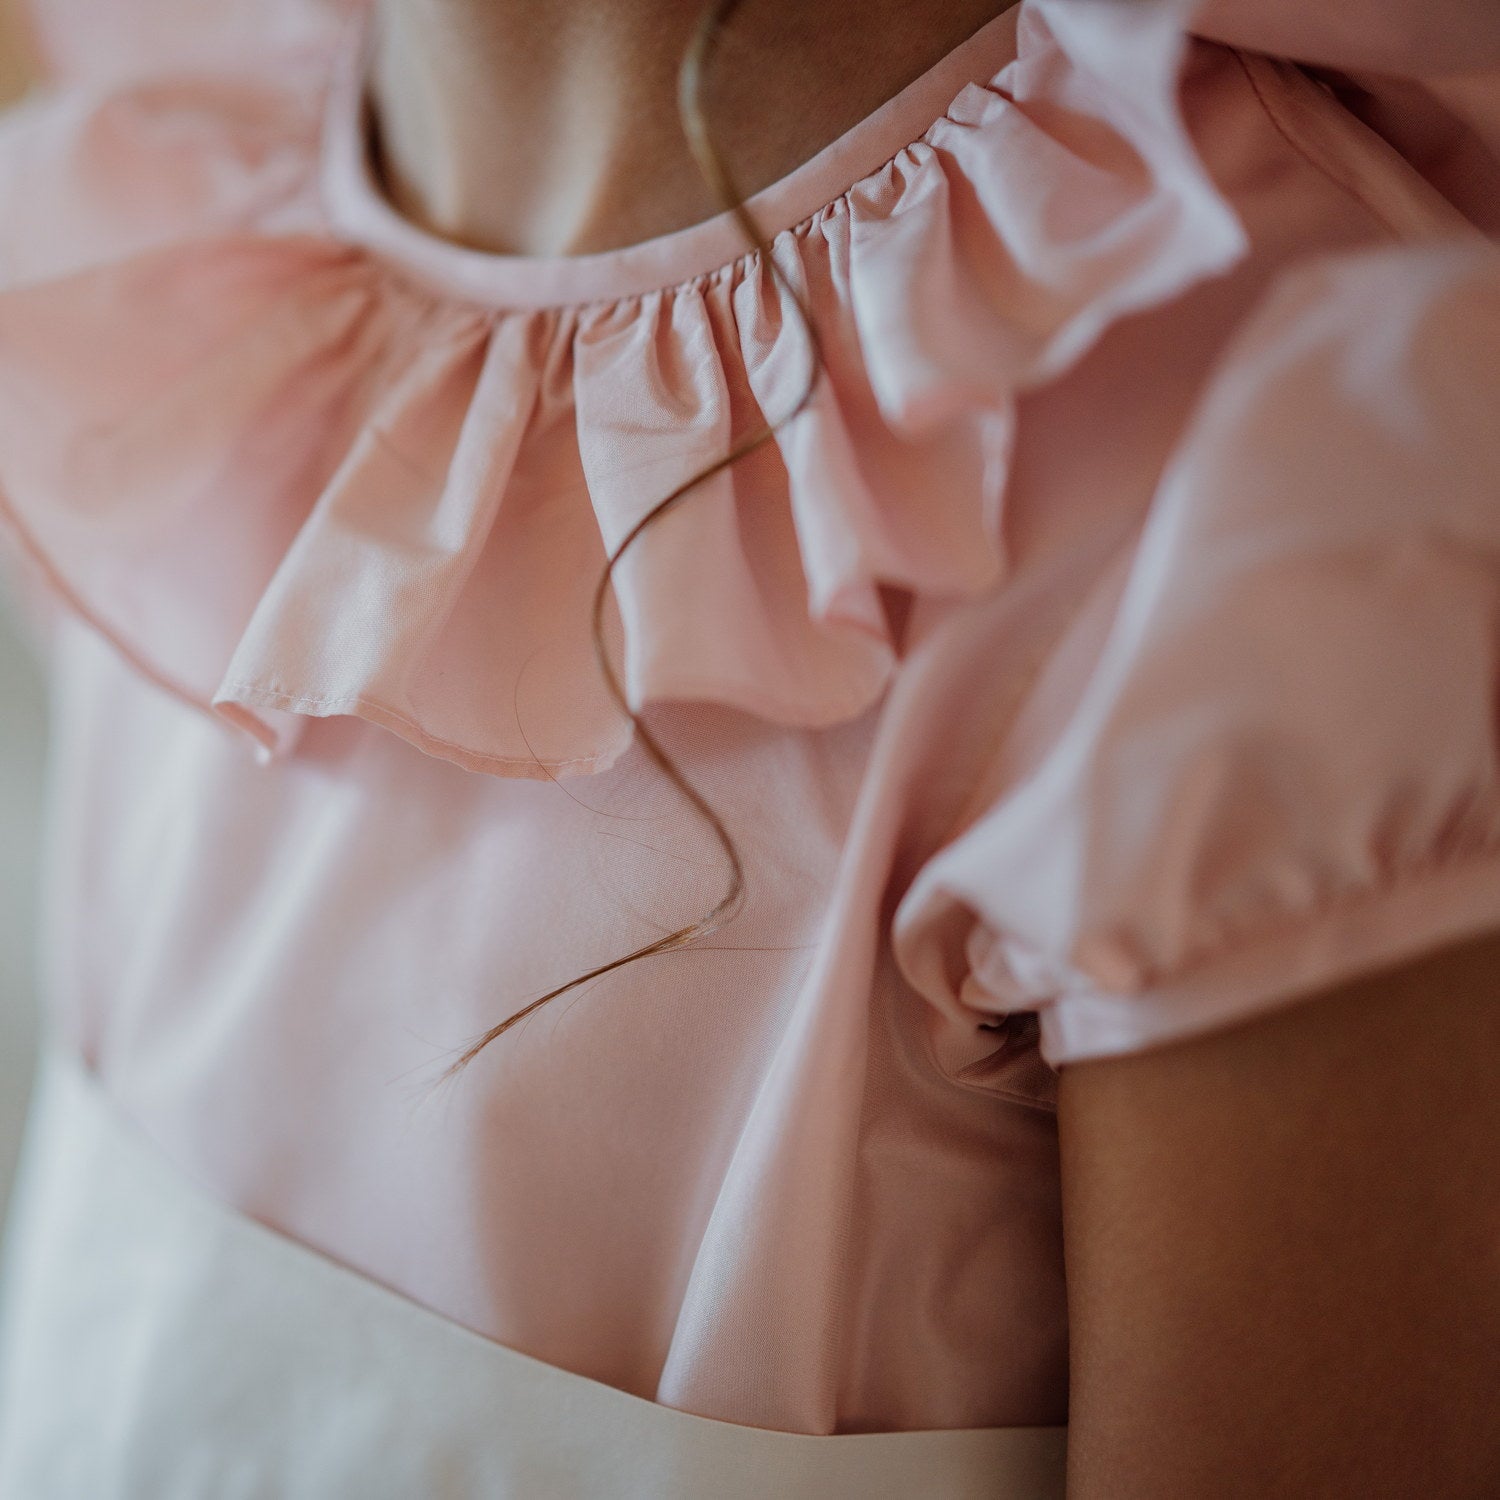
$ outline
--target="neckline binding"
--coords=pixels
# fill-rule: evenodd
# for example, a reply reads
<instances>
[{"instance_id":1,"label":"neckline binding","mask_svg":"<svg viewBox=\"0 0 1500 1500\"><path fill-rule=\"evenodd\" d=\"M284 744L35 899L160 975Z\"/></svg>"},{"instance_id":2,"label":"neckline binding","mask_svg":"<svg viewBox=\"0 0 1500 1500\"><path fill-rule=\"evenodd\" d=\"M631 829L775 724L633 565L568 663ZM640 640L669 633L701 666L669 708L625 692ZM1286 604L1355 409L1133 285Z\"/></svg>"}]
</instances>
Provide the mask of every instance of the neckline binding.
<instances>
[{"instance_id":1,"label":"neckline binding","mask_svg":"<svg viewBox=\"0 0 1500 1500\"><path fill-rule=\"evenodd\" d=\"M399 264L421 282L443 293L500 308L527 309L634 298L721 270L748 253L742 230L729 211L636 244L576 256L523 256L473 249L424 229L396 209L377 182L367 150L366 115L375 41L373 5L354 14L338 45L324 106L319 173L323 212L334 235ZM772 240L812 217L929 131L969 86L989 81L1016 56L1016 21L1025 1L998 14L896 94L789 173L745 200Z\"/></svg>"}]
</instances>

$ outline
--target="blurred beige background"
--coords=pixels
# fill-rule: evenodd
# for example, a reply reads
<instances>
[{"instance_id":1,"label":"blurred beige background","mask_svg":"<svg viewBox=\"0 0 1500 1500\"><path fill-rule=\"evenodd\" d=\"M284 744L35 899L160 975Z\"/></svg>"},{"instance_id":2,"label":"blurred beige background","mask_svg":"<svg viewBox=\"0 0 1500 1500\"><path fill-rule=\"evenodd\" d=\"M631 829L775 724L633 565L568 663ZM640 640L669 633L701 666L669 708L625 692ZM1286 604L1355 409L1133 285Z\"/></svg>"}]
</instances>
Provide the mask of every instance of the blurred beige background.
<instances>
[{"instance_id":1,"label":"blurred beige background","mask_svg":"<svg viewBox=\"0 0 1500 1500\"><path fill-rule=\"evenodd\" d=\"M36 922L37 820L43 749L43 697L38 665L25 638L19 634L0 579L0 1206L7 1195L23 1116L35 1042L35 979L33 963ZM23 92L32 74L25 33L18 20L19 0L0 0L0 108Z\"/></svg>"}]
</instances>

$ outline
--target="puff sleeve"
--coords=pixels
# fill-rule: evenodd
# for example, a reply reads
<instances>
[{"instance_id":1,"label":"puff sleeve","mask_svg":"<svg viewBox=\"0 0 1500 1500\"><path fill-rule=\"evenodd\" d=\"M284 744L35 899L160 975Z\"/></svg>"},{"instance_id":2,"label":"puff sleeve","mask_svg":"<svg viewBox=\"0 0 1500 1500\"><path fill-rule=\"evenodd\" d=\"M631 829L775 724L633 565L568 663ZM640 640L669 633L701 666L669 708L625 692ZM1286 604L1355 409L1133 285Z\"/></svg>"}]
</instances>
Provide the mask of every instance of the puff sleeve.
<instances>
[{"instance_id":1,"label":"puff sleeve","mask_svg":"<svg viewBox=\"0 0 1500 1500\"><path fill-rule=\"evenodd\" d=\"M896 952L910 979L942 1008L975 1017L1037 1011L1042 1055L1052 1065L1137 1050L1228 1024L1364 972L1500 925L1500 786L1497 782L1497 686L1500 674L1500 251L1481 237L1310 259L1284 275L1225 351L1158 486L1086 683L1029 771L923 864L895 913Z\"/></svg>"}]
</instances>

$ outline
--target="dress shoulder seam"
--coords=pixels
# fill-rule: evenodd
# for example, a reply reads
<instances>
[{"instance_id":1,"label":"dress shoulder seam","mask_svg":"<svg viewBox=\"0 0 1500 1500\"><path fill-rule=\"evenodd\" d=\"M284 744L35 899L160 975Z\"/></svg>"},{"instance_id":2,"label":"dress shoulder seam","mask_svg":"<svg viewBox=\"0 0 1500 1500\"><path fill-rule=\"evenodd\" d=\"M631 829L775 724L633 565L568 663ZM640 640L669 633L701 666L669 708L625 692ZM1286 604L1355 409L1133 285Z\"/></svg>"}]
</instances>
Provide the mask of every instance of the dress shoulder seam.
<instances>
[{"instance_id":1,"label":"dress shoulder seam","mask_svg":"<svg viewBox=\"0 0 1500 1500\"><path fill-rule=\"evenodd\" d=\"M1429 186L1398 152L1360 122L1346 115L1335 121L1329 111L1313 108L1309 91L1322 90L1318 84L1293 63L1231 47L1252 94L1274 130L1297 155L1335 187L1359 204L1375 223L1395 241L1404 242L1473 228L1436 190ZM1374 155L1380 157L1380 185L1398 189L1393 192L1372 192L1376 174L1372 169Z\"/></svg>"}]
</instances>

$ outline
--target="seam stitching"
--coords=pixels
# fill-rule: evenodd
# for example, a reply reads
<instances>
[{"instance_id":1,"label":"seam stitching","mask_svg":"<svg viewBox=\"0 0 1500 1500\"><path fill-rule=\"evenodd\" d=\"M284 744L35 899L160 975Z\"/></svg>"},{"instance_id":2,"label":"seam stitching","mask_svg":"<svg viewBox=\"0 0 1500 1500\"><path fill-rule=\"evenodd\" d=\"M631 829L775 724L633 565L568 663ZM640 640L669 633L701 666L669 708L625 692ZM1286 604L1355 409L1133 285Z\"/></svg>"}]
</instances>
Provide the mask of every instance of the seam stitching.
<instances>
[{"instance_id":1,"label":"seam stitching","mask_svg":"<svg viewBox=\"0 0 1500 1500\"><path fill-rule=\"evenodd\" d=\"M1293 133L1284 111L1273 105L1245 54L1239 49L1232 49L1249 86L1267 119L1288 147L1331 183L1359 205L1392 238L1401 242L1409 238L1353 181L1335 169L1326 154L1316 150Z\"/></svg>"}]
</instances>

